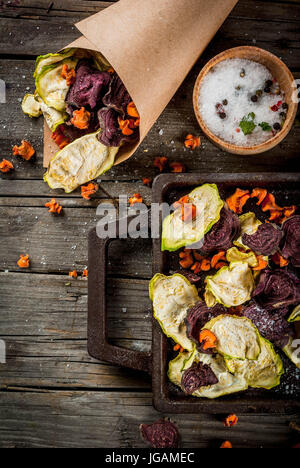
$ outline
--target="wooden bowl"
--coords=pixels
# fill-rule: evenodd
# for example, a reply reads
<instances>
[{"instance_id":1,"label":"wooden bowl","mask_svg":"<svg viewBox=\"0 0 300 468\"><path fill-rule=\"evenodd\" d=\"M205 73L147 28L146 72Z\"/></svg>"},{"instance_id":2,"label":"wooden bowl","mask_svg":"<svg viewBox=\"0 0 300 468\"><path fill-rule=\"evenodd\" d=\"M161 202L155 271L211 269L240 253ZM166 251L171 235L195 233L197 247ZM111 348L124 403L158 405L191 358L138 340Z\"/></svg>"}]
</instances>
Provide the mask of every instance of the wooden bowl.
<instances>
[{"instance_id":1,"label":"wooden bowl","mask_svg":"<svg viewBox=\"0 0 300 468\"><path fill-rule=\"evenodd\" d=\"M194 111L199 124L205 135L216 145L226 151L235 154L245 155L258 154L267 151L274 147L286 137L291 128L295 118L298 104L292 101L292 96L295 90L294 77L287 67L279 58L267 51L256 47L246 46L242 46L226 50L219 54L208 62L201 71L198 76L194 87L193 100ZM248 59L259 63L267 67L273 76L278 82L285 95L285 101L289 106L285 122L282 129L276 135L265 142L254 146L239 146L228 143L212 133L204 122L199 111L198 100L200 90L203 79L212 68L221 61L233 58Z\"/></svg>"}]
</instances>

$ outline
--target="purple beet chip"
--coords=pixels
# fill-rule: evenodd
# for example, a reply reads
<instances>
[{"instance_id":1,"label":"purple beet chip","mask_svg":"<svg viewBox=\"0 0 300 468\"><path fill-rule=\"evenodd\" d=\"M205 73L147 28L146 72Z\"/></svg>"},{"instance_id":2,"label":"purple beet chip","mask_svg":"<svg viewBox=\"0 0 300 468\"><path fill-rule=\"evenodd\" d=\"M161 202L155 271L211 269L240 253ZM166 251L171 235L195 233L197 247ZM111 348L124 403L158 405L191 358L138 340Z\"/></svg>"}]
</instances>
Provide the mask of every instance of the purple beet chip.
<instances>
[{"instance_id":1,"label":"purple beet chip","mask_svg":"<svg viewBox=\"0 0 300 468\"><path fill-rule=\"evenodd\" d=\"M118 75L114 74L109 86L109 90L103 98L103 103L106 107L114 109L117 113L121 114L122 118L124 119L126 115L127 111L127 106L132 100L122 81L121 80Z\"/></svg>"},{"instance_id":2,"label":"purple beet chip","mask_svg":"<svg viewBox=\"0 0 300 468\"><path fill-rule=\"evenodd\" d=\"M229 249L232 245L232 241L239 235L240 229L240 222L238 216L226 207L223 207L220 214L220 219L204 237L203 245L200 249L202 253L209 254L214 251L219 250L225 250Z\"/></svg>"},{"instance_id":3,"label":"purple beet chip","mask_svg":"<svg viewBox=\"0 0 300 468\"><path fill-rule=\"evenodd\" d=\"M185 270L179 270L175 272L185 277L191 284L195 284L201 281L201 277L195 274L191 271Z\"/></svg>"},{"instance_id":4,"label":"purple beet chip","mask_svg":"<svg viewBox=\"0 0 300 468\"><path fill-rule=\"evenodd\" d=\"M260 255L272 255L278 250L282 237L282 231L276 226L270 223L264 223L260 225L255 233L251 235L246 234L246 233L242 235L242 242L254 252Z\"/></svg>"},{"instance_id":5,"label":"purple beet chip","mask_svg":"<svg viewBox=\"0 0 300 468\"><path fill-rule=\"evenodd\" d=\"M253 300L243 311L244 315L252 321L252 322L257 328L262 336L281 348L287 344L290 336L293 336L293 329L285 317L288 312L288 308L276 309L272 311L262 308Z\"/></svg>"},{"instance_id":6,"label":"purple beet chip","mask_svg":"<svg viewBox=\"0 0 300 468\"><path fill-rule=\"evenodd\" d=\"M283 243L282 247L281 252L284 258L289 259L294 267L300 267L300 216L297 215L287 219L283 224L282 228L284 235Z\"/></svg>"},{"instance_id":7,"label":"purple beet chip","mask_svg":"<svg viewBox=\"0 0 300 468\"><path fill-rule=\"evenodd\" d=\"M119 147L122 141L127 141L130 139L123 135L119 127L118 120L118 114L112 109L107 108L103 108L98 111L98 118L101 130L103 131L98 135L98 140L106 146L115 147Z\"/></svg>"},{"instance_id":8,"label":"purple beet chip","mask_svg":"<svg viewBox=\"0 0 300 468\"><path fill-rule=\"evenodd\" d=\"M111 80L111 75L107 72L99 71L92 67L88 62L83 61L78 64L76 71L76 76L74 84L70 88L66 98L66 103L72 107L68 107L69 111L74 106L78 108L90 106L88 107L93 110L100 102L102 105L102 100L108 89L108 86Z\"/></svg>"},{"instance_id":9,"label":"purple beet chip","mask_svg":"<svg viewBox=\"0 0 300 468\"><path fill-rule=\"evenodd\" d=\"M204 353L209 354L213 354L215 351L212 349L208 349L204 351L201 347L199 341L199 337L201 329L205 326L205 324L215 317L228 313L224 306L220 304L216 304L215 306L210 308L203 302L198 302L189 310L185 322L187 330L187 336L193 341L197 344L199 350Z\"/></svg>"},{"instance_id":10,"label":"purple beet chip","mask_svg":"<svg viewBox=\"0 0 300 468\"><path fill-rule=\"evenodd\" d=\"M186 394L190 395L200 388L204 386L204 387L216 384L218 383L218 379L214 373L209 365L200 362L198 363L194 363L189 369L185 370L182 376L181 384L182 388Z\"/></svg>"},{"instance_id":11,"label":"purple beet chip","mask_svg":"<svg viewBox=\"0 0 300 468\"><path fill-rule=\"evenodd\" d=\"M144 440L150 444L154 448L178 448L180 439L179 432L177 427L172 421L162 419L151 424L140 424L140 430L141 434Z\"/></svg>"},{"instance_id":12,"label":"purple beet chip","mask_svg":"<svg viewBox=\"0 0 300 468\"><path fill-rule=\"evenodd\" d=\"M261 274L259 282L257 287L253 294L253 296L260 305L265 308L279 308L300 303L300 282L296 275L285 269L277 269L275 270L265 269Z\"/></svg>"}]
</instances>

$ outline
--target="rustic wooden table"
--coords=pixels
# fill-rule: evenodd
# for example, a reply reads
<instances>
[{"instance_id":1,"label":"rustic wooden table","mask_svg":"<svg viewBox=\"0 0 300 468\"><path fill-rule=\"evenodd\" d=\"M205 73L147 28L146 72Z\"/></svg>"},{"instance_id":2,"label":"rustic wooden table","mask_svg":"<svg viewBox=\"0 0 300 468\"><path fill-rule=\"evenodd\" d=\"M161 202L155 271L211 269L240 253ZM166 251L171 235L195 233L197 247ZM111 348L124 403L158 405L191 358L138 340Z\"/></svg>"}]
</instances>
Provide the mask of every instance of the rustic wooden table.
<instances>
[{"instance_id":1,"label":"rustic wooden table","mask_svg":"<svg viewBox=\"0 0 300 468\"><path fill-rule=\"evenodd\" d=\"M142 374L95 361L88 356L86 346L87 304L87 281L82 279L69 281L69 270L83 270L87 263L87 234L97 221L95 208L108 198L101 189L93 201L84 201L78 191L69 195L59 192L54 195L64 207L64 216L56 217L49 215L44 205L53 194L42 180L42 149L43 145L42 120L31 120L23 115L20 105L24 93L35 91L32 77L36 55L58 50L79 35L73 23L109 6L109 2L86 0L22 0L0 1L0 78L6 82L7 104L0 104L0 125L1 157L11 157L12 146L24 138L30 140L37 149L37 160L28 163L14 157L15 171L10 175L1 175L0 184L1 237L0 252L0 338L7 343L7 363L0 365L0 447L144 447L137 430L140 422L150 422L161 416L152 407L150 378ZM296 1L241 0L237 5L132 159L108 172L102 179L101 185L112 197L140 192L147 203L151 203L151 191L141 183L142 177L155 175L153 157L165 154L170 160L186 162L189 172L214 171L219 172L296 171L300 129L298 120L285 141L268 153L246 158L223 153L204 138L201 149L191 152L183 149L183 136L188 133L200 134L192 109L192 89L197 74L206 61L224 49L240 45L257 45L280 56L294 73L295 77L300 77L299 59L300 38L299 34L300 4ZM151 276L151 240L132 242L114 242L110 250L109 312L110 338L120 345L145 350L151 347L151 308L147 292L148 281ZM229 438L236 447L290 447L300 437L288 427L290 421L299 422L299 415L244 414L234 429L226 430L218 417L209 414L197 415L176 415L185 447L218 447L221 441ZM20 271L15 263L21 253L29 253L32 261L30 270Z\"/></svg>"}]
</instances>

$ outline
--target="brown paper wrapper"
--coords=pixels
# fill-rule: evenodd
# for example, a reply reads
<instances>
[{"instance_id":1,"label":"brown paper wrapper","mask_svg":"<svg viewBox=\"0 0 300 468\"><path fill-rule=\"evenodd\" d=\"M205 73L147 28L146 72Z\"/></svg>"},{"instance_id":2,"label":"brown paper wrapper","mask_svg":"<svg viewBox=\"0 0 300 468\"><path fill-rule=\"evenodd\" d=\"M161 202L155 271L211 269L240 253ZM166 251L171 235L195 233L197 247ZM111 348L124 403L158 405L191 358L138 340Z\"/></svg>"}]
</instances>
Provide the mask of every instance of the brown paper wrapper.
<instances>
[{"instance_id":1,"label":"brown paper wrapper","mask_svg":"<svg viewBox=\"0 0 300 468\"><path fill-rule=\"evenodd\" d=\"M101 52L120 76L137 107L141 117L140 132L140 140L133 145L122 147L117 155L116 164L128 159L135 151L175 93L192 67L222 24L238 0L184 0L119 0L118 2L98 13L75 25L84 36L67 46L93 50ZM51 158L57 151L57 147L50 137L50 130L45 128L44 159L44 164L46 168Z\"/></svg>"}]
</instances>

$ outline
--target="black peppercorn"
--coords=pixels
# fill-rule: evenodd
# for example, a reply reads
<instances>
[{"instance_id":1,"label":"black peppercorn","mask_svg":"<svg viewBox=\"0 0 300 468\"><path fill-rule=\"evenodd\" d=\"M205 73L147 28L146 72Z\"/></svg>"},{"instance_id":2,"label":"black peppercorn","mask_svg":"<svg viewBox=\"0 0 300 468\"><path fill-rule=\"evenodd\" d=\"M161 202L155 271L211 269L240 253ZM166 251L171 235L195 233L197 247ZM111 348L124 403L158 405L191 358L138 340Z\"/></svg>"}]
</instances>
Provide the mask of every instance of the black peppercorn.
<instances>
[{"instance_id":1,"label":"black peppercorn","mask_svg":"<svg viewBox=\"0 0 300 468\"><path fill-rule=\"evenodd\" d=\"M281 127L280 123L276 122L275 124L274 122L273 128L276 130L280 130L281 128Z\"/></svg>"},{"instance_id":2,"label":"black peppercorn","mask_svg":"<svg viewBox=\"0 0 300 468\"><path fill-rule=\"evenodd\" d=\"M288 105L288 104L284 102L282 105L282 108L286 110L287 110L289 106Z\"/></svg>"},{"instance_id":3,"label":"black peppercorn","mask_svg":"<svg viewBox=\"0 0 300 468\"><path fill-rule=\"evenodd\" d=\"M261 97L262 95L262 89L261 91L260 89L256 91L256 96Z\"/></svg>"},{"instance_id":4,"label":"black peppercorn","mask_svg":"<svg viewBox=\"0 0 300 468\"><path fill-rule=\"evenodd\" d=\"M268 87L265 87L264 90L265 93L270 93L271 91L272 90Z\"/></svg>"},{"instance_id":5,"label":"black peppercorn","mask_svg":"<svg viewBox=\"0 0 300 468\"><path fill-rule=\"evenodd\" d=\"M273 83L272 80L267 80L265 84L267 88L270 88L271 87Z\"/></svg>"},{"instance_id":6,"label":"black peppercorn","mask_svg":"<svg viewBox=\"0 0 300 468\"><path fill-rule=\"evenodd\" d=\"M227 106L228 104L228 100L226 99L225 98L222 102L224 106Z\"/></svg>"},{"instance_id":7,"label":"black peppercorn","mask_svg":"<svg viewBox=\"0 0 300 468\"><path fill-rule=\"evenodd\" d=\"M240 77L243 77L241 78L245 77L245 71L243 68L240 73Z\"/></svg>"},{"instance_id":8,"label":"black peppercorn","mask_svg":"<svg viewBox=\"0 0 300 468\"><path fill-rule=\"evenodd\" d=\"M226 117L226 113L225 112L221 112L220 114L219 112L219 116L221 119L225 119Z\"/></svg>"},{"instance_id":9,"label":"black peppercorn","mask_svg":"<svg viewBox=\"0 0 300 468\"><path fill-rule=\"evenodd\" d=\"M251 96L251 101L253 102L257 102L258 101L258 97L256 95L252 95L254 96Z\"/></svg>"},{"instance_id":10,"label":"black peppercorn","mask_svg":"<svg viewBox=\"0 0 300 468\"><path fill-rule=\"evenodd\" d=\"M280 115L280 117L285 118L286 118L286 113L285 112L281 112Z\"/></svg>"}]
</instances>

